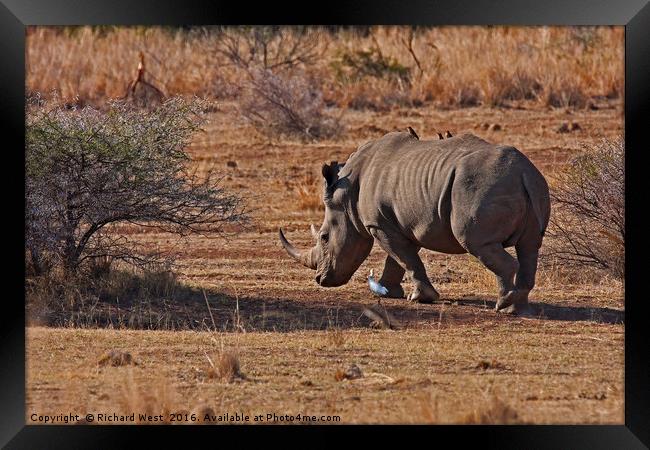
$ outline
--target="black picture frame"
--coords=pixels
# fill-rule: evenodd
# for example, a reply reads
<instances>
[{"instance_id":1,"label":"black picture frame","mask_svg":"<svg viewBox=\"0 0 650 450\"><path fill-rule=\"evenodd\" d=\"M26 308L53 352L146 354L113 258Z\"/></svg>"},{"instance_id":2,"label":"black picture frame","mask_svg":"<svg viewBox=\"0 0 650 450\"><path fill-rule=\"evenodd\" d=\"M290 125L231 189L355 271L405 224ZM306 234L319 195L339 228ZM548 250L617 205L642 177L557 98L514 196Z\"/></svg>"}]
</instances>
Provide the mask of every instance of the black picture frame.
<instances>
[{"instance_id":1,"label":"black picture frame","mask_svg":"<svg viewBox=\"0 0 650 450\"><path fill-rule=\"evenodd\" d=\"M8 448L114 448L136 443L143 432L146 439L162 438L170 445L168 427L104 426L48 426L25 425L25 310L18 297L24 296L24 248L17 237L24 232L24 205L21 195L24 191L24 149L25 29L26 25L114 25L297 24L540 25L625 25L625 43L626 236L625 319L625 426L464 426L398 427L404 435L423 431L428 435L417 438L436 445L452 441L455 446L470 442L495 448L647 448L650 444L650 352L647 347L646 302L642 285L646 227L642 225L644 205L642 201L644 165L641 159L648 143L644 114L650 107L650 5L644 0L607 1L599 0L532 0L426 1L368 0L353 2L329 1L324 4L283 5L273 2L249 5L223 1L174 2L170 0L84 0L3 0L0 6L0 109L6 130L3 142L4 181L5 219L5 285L14 289L6 290L0 333L0 403L3 412L0 424L0 443ZM258 439L285 427L262 427L249 434L244 427L189 427L172 427L184 436L178 440L193 445L198 442L197 432L217 446L235 435L240 445L251 439ZM340 445L341 441L331 427L291 427L299 435L294 442ZM397 433L394 428L363 426L373 440L382 440ZM401 442L417 444L415 438ZM352 427L334 427L348 432Z\"/></svg>"}]
</instances>

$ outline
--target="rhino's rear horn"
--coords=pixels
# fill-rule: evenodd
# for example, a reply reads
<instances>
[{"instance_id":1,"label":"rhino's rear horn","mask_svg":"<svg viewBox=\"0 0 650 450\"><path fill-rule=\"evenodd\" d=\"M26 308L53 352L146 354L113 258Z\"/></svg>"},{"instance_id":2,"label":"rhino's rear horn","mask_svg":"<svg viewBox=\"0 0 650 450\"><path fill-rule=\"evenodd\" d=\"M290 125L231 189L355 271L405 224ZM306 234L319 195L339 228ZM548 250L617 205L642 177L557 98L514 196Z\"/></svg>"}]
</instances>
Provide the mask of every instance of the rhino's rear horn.
<instances>
[{"instance_id":1,"label":"rhino's rear horn","mask_svg":"<svg viewBox=\"0 0 650 450\"><path fill-rule=\"evenodd\" d=\"M302 252L298 250L291 244L288 241L284 235L282 230L280 227L279 232L279 237L282 245L289 255L297 261L310 269L315 270L317 265L317 259L313 256L314 248L307 252Z\"/></svg>"}]
</instances>

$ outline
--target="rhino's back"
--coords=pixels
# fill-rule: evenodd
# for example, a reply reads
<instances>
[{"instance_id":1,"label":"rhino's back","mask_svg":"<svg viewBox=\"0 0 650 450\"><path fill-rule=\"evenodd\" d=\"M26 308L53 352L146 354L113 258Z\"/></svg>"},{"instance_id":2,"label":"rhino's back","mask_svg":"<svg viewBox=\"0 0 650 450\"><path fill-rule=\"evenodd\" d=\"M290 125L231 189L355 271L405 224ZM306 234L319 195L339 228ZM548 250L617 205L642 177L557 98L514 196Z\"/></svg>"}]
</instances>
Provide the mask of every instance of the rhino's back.
<instances>
[{"instance_id":1,"label":"rhino's back","mask_svg":"<svg viewBox=\"0 0 650 450\"><path fill-rule=\"evenodd\" d=\"M358 152L358 172L360 177L359 210L367 224L379 226L386 225L395 226L415 240L422 241L425 247L449 253L465 252L452 233L452 212L454 208L467 215L471 215L491 198L502 198L514 209L525 208L525 194L520 180L522 171L536 170L525 156L512 147L497 146L471 134L462 135L444 140L424 141L414 139L407 133L391 133ZM348 170L356 169L352 165Z\"/></svg>"},{"instance_id":2,"label":"rhino's back","mask_svg":"<svg viewBox=\"0 0 650 450\"><path fill-rule=\"evenodd\" d=\"M476 136L468 134L443 140L424 141L414 139L407 133L391 133L357 152L358 162L356 167L346 165L345 169L358 171L359 175L361 192L365 199L373 204L389 202L395 204L404 203L429 207L431 202L437 203L438 199L444 194L450 177L455 175L460 171L466 176L488 182L507 169L521 154L514 149L496 146Z\"/></svg>"}]
</instances>

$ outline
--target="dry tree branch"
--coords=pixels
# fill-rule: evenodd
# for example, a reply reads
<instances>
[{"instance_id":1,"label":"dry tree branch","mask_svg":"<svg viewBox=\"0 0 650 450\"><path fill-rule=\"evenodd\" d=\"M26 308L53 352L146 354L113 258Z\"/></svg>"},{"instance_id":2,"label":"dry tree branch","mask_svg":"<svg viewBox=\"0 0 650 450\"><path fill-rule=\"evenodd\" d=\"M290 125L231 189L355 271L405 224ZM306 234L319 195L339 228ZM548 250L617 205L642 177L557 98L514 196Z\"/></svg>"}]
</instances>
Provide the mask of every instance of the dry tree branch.
<instances>
[{"instance_id":1,"label":"dry tree branch","mask_svg":"<svg viewBox=\"0 0 650 450\"><path fill-rule=\"evenodd\" d=\"M417 66L421 77L424 73L424 71L420 62L413 48L413 44L415 36L415 32L413 28L410 28L409 33L408 39L403 37L402 43L407 49Z\"/></svg>"}]
</instances>

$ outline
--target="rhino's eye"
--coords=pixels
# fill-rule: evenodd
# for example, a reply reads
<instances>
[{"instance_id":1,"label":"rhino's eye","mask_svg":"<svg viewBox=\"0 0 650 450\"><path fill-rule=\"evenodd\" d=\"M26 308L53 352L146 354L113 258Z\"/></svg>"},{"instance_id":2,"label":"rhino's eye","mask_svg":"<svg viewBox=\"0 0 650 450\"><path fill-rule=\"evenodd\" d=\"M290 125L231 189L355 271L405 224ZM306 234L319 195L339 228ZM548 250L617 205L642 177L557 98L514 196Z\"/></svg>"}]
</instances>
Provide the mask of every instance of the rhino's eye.
<instances>
[{"instance_id":1,"label":"rhino's eye","mask_svg":"<svg viewBox=\"0 0 650 450\"><path fill-rule=\"evenodd\" d=\"M324 242L322 243L327 243L329 239L329 235L328 233L324 233L322 234L321 235L321 240Z\"/></svg>"}]
</instances>

